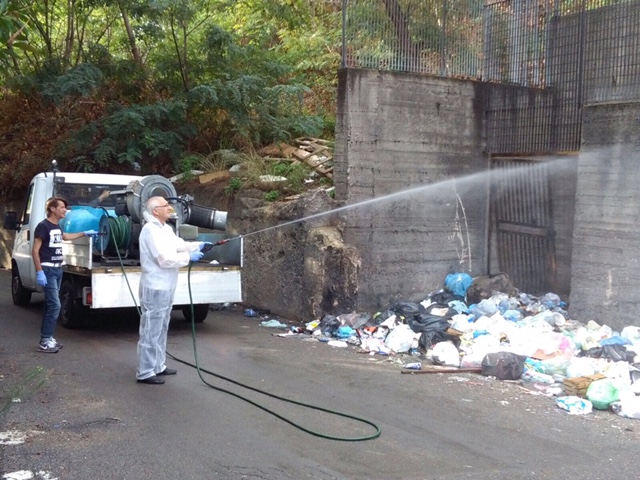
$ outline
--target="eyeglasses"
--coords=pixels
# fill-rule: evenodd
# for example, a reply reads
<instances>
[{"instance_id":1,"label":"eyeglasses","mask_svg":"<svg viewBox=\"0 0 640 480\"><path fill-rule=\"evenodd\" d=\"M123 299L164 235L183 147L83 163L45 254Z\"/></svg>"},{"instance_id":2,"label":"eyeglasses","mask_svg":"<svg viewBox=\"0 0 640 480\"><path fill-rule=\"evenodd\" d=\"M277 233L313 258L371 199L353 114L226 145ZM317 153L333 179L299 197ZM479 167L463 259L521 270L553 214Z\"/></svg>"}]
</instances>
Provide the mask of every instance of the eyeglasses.
<instances>
[{"instance_id":1,"label":"eyeglasses","mask_svg":"<svg viewBox=\"0 0 640 480\"><path fill-rule=\"evenodd\" d=\"M154 207L155 208L163 208L170 207L171 205L167 203L167 204Z\"/></svg>"}]
</instances>

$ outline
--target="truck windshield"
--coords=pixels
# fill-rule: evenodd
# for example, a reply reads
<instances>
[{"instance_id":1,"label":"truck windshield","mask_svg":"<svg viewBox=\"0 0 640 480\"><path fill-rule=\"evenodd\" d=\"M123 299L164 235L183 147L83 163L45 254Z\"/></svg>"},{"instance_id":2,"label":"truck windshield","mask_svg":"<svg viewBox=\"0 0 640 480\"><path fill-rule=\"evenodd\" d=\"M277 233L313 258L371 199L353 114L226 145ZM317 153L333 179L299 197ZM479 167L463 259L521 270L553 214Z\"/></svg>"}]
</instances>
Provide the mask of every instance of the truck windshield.
<instances>
[{"instance_id":1,"label":"truck windshield","mask_svg":"<svg viewBox=\"0 0 640 480\"><path fill-rule=\"evenodd\" d=\"M113 195L108 195L109 192L124 191L127 185L91 184L83 184L63 183L58 186L56 195L66 199L70 207L79 205L97 207L114 208L116 204L116 197Z\"/></svg>"}]
</instances>

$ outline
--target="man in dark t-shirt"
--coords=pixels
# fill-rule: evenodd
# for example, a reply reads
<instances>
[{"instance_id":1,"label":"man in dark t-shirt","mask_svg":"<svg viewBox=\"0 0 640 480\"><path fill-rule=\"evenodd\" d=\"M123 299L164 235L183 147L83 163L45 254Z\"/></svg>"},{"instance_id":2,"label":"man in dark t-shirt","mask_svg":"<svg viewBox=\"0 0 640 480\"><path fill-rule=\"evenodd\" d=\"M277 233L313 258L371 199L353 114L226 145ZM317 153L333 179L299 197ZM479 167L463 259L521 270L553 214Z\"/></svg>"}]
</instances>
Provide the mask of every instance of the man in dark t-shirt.
<instances>
[{"instance_id":1,"label":"man in dark t-shirt","mask_svg":"<svg viewBox=\"0 0 640 480\"><path fill-rule=\"evenodd\" d=\"M36 226L33 237L32 248L32 256L35 267L37 284L44 288L44 308L41 329L41 337L38 349L42 352L49 353L57 353L62 347L53 336L61 306L59 292L63 273L62 268L63 261L62 240L73 240L83 236L96 234L95 230L75 233L64 233L59 225L59 221L66 215L68 205L66 200L60 197L53 197L47 201L46 211L48 217Z\"/></svg>"}]
</instances>

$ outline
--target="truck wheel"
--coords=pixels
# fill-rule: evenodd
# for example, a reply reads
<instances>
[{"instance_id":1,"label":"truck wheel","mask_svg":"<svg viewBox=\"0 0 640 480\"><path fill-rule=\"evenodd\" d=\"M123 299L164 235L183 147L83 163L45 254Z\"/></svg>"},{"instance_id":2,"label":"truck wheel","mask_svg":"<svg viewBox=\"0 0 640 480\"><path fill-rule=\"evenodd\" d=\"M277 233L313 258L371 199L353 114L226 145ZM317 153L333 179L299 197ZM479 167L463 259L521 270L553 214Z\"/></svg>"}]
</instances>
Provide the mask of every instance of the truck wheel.
<instances>
[{"instance_id":1,"label":"truck wheel","mask_svg":"<svg viewBox=\"0 0 640 480\"><path fill-rule=\"evenodd\" d=\"M208 315L209 309L209 304L197 304L193 305L194 313L194 317L193 321L196 323L200 323L204 321ZM191 305L185 305L181 307L184 317L187 321L191 322Z\"/></svg>"},{"instance_id":2,"label":"truck wheel","mask_svg":"<svg viewBox=\"0 0 640 480\"><path fill-rule=\"evenodd\" d=\"M21 280L17 266L13 265L12 268L12 281L11 285L12 297L13 303L18 306L25 306L29 304L32 296L32 292L24 288Z\"/></svg>"},{"instance_id":3,"label":"truck wheel","mask_svg":"<svg viewBox=\"0 0 640 480\"><path fill-rule=\"evenodd\" d=\"M65 276L62 281L59 294L61 304L61 308L58 320L59 323L66 328L73 329L78 328L83 325L82 308L79 304L79 299L76 294L76 289L73 280Z\"/></svg>"}]
</instances>

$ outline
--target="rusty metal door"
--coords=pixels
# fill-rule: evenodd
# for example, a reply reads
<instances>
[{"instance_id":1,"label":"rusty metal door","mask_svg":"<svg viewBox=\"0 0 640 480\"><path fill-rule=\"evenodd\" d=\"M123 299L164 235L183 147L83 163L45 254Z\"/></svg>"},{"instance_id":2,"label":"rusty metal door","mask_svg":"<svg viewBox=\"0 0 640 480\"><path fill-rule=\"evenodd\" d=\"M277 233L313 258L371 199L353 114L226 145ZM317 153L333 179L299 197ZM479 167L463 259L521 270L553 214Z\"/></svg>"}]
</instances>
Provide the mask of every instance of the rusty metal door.
<instances>
[{"instance_id":1,"label":"rusty metal door","mask_svg":"<svg viewBox=\"0 0 640 480\"><path fill-rule=\"evenodd\" d=\"M491 162L492 176L491 202L493 241L497 242L493 251L497 253L498 266L499 270L508 274L514 286L521 291L537 295L553 291L556 283L556 270L555 249L548 167L543 163L527 159L493 158Z\"/></svg>"}]
</instances>

